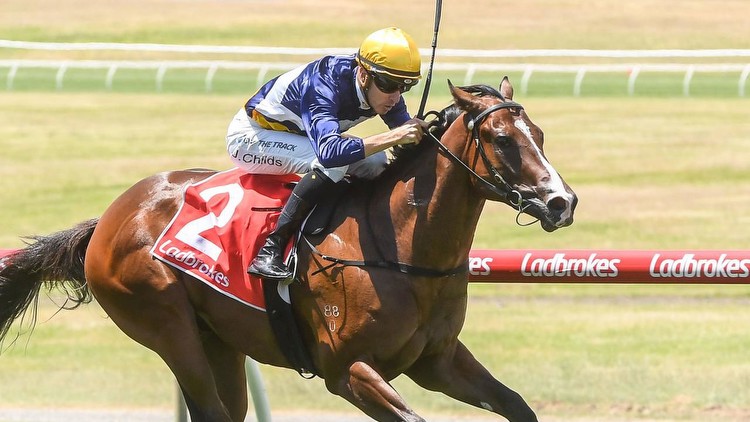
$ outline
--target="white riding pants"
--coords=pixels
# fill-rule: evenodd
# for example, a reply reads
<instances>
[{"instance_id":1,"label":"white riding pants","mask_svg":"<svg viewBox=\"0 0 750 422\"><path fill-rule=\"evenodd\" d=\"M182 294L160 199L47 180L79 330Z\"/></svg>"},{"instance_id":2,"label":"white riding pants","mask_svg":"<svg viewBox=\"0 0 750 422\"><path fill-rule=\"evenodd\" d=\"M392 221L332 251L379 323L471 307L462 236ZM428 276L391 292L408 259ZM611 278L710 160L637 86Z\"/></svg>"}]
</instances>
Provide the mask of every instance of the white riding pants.
<instances>
[{"instance_id":1,"label":"white riding pants","mask_svg":"<svg viewBox=\"0 0 750 422\"><path fill-rule=\"evenodd\" d=\"M243 106L234 117L228 128L226 139L228 152L234 164L251 174L288 174L295 173L302 174L307 173L314 169L318 169L335 182L342 180L346 174L368 179L373 179L385 170L387 162L386 152L379 152L347 166L331 168L325 168L318 161L310 141L306 136L263 128L254 120L249 117Z\"/></svg>"}]
</instances>

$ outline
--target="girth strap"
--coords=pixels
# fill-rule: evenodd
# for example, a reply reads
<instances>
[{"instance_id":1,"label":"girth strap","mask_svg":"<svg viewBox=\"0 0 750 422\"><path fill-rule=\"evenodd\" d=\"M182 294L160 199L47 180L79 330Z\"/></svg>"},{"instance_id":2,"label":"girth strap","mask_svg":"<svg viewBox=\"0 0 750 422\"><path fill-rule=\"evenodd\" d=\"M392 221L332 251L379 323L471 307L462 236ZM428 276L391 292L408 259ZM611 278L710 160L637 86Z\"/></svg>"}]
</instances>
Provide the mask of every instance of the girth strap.
<instances>
[{"instance_id":1,"label":"girth strap","mask_svg":"<svg viewBox=\"0 0 750 422\"><path fill-rule=\"evenodd\" d=\"M262 282L267 314L275 338L279 347L290 364L303 378L309 379L319 375L309 351L302 337L301 331L293 312L291 304L286 302L279 294L278 290L279 282L263 279Z\"/></svg>"},{"instance_id":2,"label":"girth strap","mask_svg":"<svg viewBox=\"0 0 750 422\"><path fill-rule=\"evenodd\" d=\"M351 260L334 257L326 255L321 252L313 245L309 241L306 236L302 235L301 238L305 241L312 252L324 260L332 263L314 272L313 275L328 269L336 265L363 267L374 267L387 269L400 272L406 274L425 277L447 277L468 272L468 261L460 266L447 270L438 270L430 268L419 267L400 262L387 261L383 260Z\"/></svg>"}]
</instances>

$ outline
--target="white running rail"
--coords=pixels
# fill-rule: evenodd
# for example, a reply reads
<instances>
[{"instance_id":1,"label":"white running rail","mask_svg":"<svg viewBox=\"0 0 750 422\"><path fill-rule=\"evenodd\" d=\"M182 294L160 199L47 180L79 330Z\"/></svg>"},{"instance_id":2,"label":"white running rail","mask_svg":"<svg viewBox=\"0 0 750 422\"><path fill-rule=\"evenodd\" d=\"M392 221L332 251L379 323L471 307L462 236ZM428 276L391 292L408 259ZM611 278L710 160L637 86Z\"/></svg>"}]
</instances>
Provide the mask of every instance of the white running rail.
<instances>
[{"instance_id":1,"label":"white running rail","mask_svg":"<svg viewBox=\"0 0 750 422\"><path fill-rule=\"evenodd\" d=\"M135 43L109 43L97 42L75 43L40 42L5 40L0 40L0 48L59 51L139 51L189 53L277 55L292 55L349 54L355 52L357 48L302 48L255 46L226 46ZM750 49L709 49L695 50L673 49L649 50L611 50L565 49L505 50L449 49L436 49L436 55L442 57L483 58L519 58L540 57L639 58L733 58L750 57ZM431 49L420 49L420 55L430 56Z\"/></svg>"},{"instance_id":2,"label":"white running rail","mask_svg":"<svg viewBox=\"0 0 750 422\"><path fill-rule=\"evenodd\" d=\"M572 95L579 96L586 75L592 73L628 73L627 93L634 96L637 77L645 72L673 72L684 73L682 92L684 96L690 96L690 87L694 74L702 72L738 73L738 96L746 97L747 80L750 75L750 64L734 63L694 64L669 63L589 64L562 65L554 64L507 64L485 63L437 63L434 71L464 72L463 85L469 85L477 72L522 72L520 91L525 95L528 91L530 80L534 73L575 73ZM40 68L57 69L55 80L57 90L63 89L66 72L71 69L107 69L107 74L103 82L106 89L111 89L118 69L142 69L155 71L154 82L155 90L161 91L164 79L170 69L205 69L204 87L206 92L212 92L214 79L219 69L257 70L256 87L261 86L270 71L286 71L303 64L290 62L264 62L213 60L163 60L159 61L97 60L0 60L0 68L9 68L6 77L6 90L12 90L19 68Z\"/></svg>"}]
</instances>

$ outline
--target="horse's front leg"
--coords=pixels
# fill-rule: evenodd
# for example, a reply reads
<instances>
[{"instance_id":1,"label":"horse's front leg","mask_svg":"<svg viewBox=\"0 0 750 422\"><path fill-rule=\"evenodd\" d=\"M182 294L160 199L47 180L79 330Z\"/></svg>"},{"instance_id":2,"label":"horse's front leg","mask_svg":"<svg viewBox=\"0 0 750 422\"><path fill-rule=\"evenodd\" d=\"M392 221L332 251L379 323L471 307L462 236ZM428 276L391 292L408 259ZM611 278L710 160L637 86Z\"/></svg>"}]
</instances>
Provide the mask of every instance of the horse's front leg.
<instances>
[{"instance_id":1,"label":"horse's front leg","mask_svg":"<svg viewBox=\"0 0 750 422\"><path fill-rule=\"evenodd\" d=\"M429 390L438 391L463 402L494 412L503 416L511 422L538 422L536 415L520 395L495 379L483 365L477 361L465 346L461 342L457 342L455 347L449 348L440 354L422 357L405 373L421 386Z\"/></svg>"},{"instance_id":2,"label":"horse's front leg","mask_svg":"<svg viewBox=\"0 0 750 422\"><path fill-rule=\"evenodd\" d=\"M378 421L391 421L424 422L423 418L416 414L390 384L369 364L362 361L356 361L340 377L326 377L327 388L333 393L341 396L353 404L369 416Z\"/></svg>"}]
</instances>

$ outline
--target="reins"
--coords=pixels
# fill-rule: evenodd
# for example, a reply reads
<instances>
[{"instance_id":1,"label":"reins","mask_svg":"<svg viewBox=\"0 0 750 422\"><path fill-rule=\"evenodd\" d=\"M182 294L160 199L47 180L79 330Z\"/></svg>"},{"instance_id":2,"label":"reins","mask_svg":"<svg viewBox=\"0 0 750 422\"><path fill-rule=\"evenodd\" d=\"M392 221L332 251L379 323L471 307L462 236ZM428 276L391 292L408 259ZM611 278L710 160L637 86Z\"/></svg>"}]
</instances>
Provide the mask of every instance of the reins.
<instances>
[{"instance_id":1,"label":"reins","mask_svg":"<svg viewBox=\"0 0 750 422\"><path fill-rule=\"evenodd\" d=\"M338 258L324 254L313 245L301 231L299 239L304 240L311 252L326 261L331 263L319 269L311 274L314 275L324 271L336 265L363 267L374 267L388 269L411 275L436 278L441 277L445 277L465 273L468 269L468 261L456 267L448 270L438 270L430 268L416 266L398 261L376 260L353 260ZM367 203L365 207L367 227L371 235L375 236L370 223L370 212L371 208L370 203L373 195L367 195ZM382 250L375 245L380 256L384 256ZM295 250L297 246L295 243Z\"/></svg>"},{"instance_id":2,"label":"reins","mask_svg":"<svg viewBox=\"0 0 750 422\"><path fill-rule=\"evenodd\" d=\"M475 117L471 117L467 125L474 143L480 155L485 166L491 174L496 183L493 183L478 174L462 160L451 151L429 129L427 133L438 146L439 149L446 154L455 163L459 165L467 171L487 188L500 197L518 211L515 220L517 225L522 226L528 226L536 223L538 219L524 224L520 220L521 216L531 204L527 204L521 193L507 182L489 160L479 136L479 127L489 114L502 109L513 108L523 109L522 105L513 101L505 101L487 108ZM427 112L425 117L431 115L435 115L438 121L442 118L439 113L435 111Z\"/></svg>"},{"instance_id":3,"label":"reins","mask_svg":"<svg viewBox=\"0 0 750 422\"><path fill-rule=\"evenodd\" d=\"M453 161L467 171L487 188L515 208L518 212L515 220L518 225L523 226L534 224L537 220L527 223L521 223L520 217L531 204L527 204L521 193L507 182L489 160L479 136L479 127L490 114L501 109L515 108L523 109L522 105L513 101L505 101L487 108L475 117L471 117L467 125L472 139L485 165L491 173L495 183L491 182L477 173L455 154L438 138L429 129L427 133L437 145L439 149ZM350 260L327 255L318 250L307 238L303 233L299 238L304 241L313 254L330 263L312 273L314 275L327 270L336 265L362 267L374 267L392 270L411 275L437 278L450 276L465 273L468 269L467 262L450 270L439 270L411 265L406 263L382 260ZM434 115L437 119L433 122L439 122L442 118L439 112L431 111L424 116ZM435 128L434 124L430 129Z\"/></svg>"},{"instance_id":4,"label":"reins","mask_svg":"<svg viewBox=\"0 0 750 422\"><path fill-rule=\"evenodd\" d=\"M436 278L445 277L466 273L468 270L468 262L449 270L438 270L430 268L415 266L406 263L382 260L351 260L339 258L327 255L318 250L314 245L312 245L305 235L301 235L301 239L304 240L311 252L330 263L312 273L311 275L317 274L337 265L360 267L374 267L392 270L406 274L417 276Z\"/></svg>"}]
</instances>

